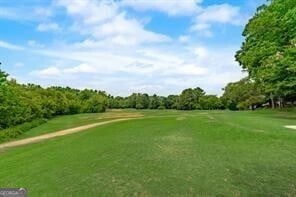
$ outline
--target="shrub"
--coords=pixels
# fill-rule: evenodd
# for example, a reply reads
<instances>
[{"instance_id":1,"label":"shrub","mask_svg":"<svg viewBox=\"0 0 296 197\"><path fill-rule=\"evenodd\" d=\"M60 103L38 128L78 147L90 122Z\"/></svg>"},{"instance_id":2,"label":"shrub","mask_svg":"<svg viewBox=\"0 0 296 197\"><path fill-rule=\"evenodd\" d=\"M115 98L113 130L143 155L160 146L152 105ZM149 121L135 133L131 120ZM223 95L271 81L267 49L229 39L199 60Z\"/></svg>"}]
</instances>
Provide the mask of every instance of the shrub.
<instances>
[{"instance_id":1,"label":"shrub","mask_svg":"<svg viewBox=\"0 0 296 197\"><path fill-rule=\"evenodd\" d=\"M38 119L31 122L28 122L15 127L7 128L9 129L0 130L0 143L8 141L12 139L14 139L18 137L31 129L36 127L40 125L45 123L46 121L46 119Z\"/></svg>"},{"instance_id":2,"label":"shrub","mask_svg":"<svg viewBox=\"0 0 296 197\"><path fill-rule=\"evenodd\" d=\"M165 106L160 106L159 105L158 110L162 110L166 109Z\"/></svg>"}]
</instances>

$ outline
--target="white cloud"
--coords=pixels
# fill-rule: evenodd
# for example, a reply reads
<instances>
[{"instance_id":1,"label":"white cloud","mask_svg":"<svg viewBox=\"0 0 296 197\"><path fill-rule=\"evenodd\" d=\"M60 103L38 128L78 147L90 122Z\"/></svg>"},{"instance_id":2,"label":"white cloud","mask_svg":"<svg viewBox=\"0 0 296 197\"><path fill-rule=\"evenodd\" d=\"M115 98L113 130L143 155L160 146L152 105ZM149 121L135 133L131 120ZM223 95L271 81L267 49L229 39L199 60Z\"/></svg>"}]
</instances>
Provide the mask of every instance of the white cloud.
<instances>
[{"instance_id":1,"label":"white cloud","mask_svg":"<svg viewBox=\"0 0 296 197\"><path fill-rule=\"evenodd\" d=\"M63 73L68 74L74 74L89 73L93 73L93 74L97 73L97 69L93 66L91 66L87 64L81 64L79 65L71 68L67 68L63 70Z\"/></svg>"},{"instance_id":2,"label":"white cloud","mask_svg":"<svg viewBox=\"0 0 296 197\"><path fill-rule=\"evenodd\" d=\"M131 7L137 11L141 11L154 10L167 13L167 14L172 16L179 15L190 15L194 14L200 10L199 4L203 1L201 0L149 0L122 0L121 2L121 6Z\"/></svg>"},{"instance_id":3,"label":"white cloud","mask_svg":"<svg viewBox=\"0 0 296 197\"><path fill-rule=\"evenodd\" d=\"M62 73L60 69L54 66L52 66L44 69L32 71L30 74L37 77L44 78L51 78L58 77L62 75Z\"/></svg>"},{"instance_id":4,"label":"white cloud","mask_svg":"<svg viewBox=\"0 0 296 197\"><path fill-rule=\"evenodd\" d=\"M155 93L163 95L168 94L178 94L182 89L199 86L213 94L221 94L221 88L225 86L228 82L236 80L244 76L241 72L239 67L233 57L236 47L227 48L211 48L203 46L199 44L191 44L189 48L185 47L181 45L176 48L171 47L162 49L157 46L132 48L124 47L123 50L116 50L102 47L94 48L85 48L82 50L72 45L65 46L62 48L43 49L35 52L53 58L57 58L66 62L74 62L72 63L60 63L54 66L38 71L34 71L35 77L39 79L38 83L44 79L52 79L58 80L60 84L71 86L77 88L88 87L103 90L113 94L128 95L136 90L142 92ZM52 86L52 80L46 82Z\"/></svg>"},{"instance_id":5,"label":"white cloud","mask_svg":"<svg viewBox=\"0 0 296 197\"><path fill-rule=\"evenodd\" d=\"M237 25L241 25L243 24L245 20L241 13L240 12L240 8L238 7L227 4L222 4L220 5L214 5L203 8L201 12L196 16L194 20L195 20L194 24L190 27L190 31L196 32L200 34L201 35L208 37L212 37L214 35L211 31L211 27L215 24L226 24Z\"/></svg>"},{"instance_id":6,"label":"white cloud","mask_svg":"<svg viewBox=\"0 0 296 197\"><path fill-rule=\"evenodd\" d=\"M67 12L70 16L74 17L76 21L84 24L87 25L97 24L103 22L116 16L118 11L117 5L114 3L115 2L102 0L103 1L83 0L75 0L77 1L69 0L56 0L55 3L57 6L61 6L66 8Z\"/></svg>"},{"instance_id":7,"label":"white cloud","mask_svg":"<svg viewBox=\"0 0 296 197\"><path fill-rule=\"evenodd\" d=\"M51 22L49 23L42 23L37 26L37 30L41 32L51 31L56 32L60 30L60 28L58 24L56 23Z\"/></svg>"},{"instance_id":8,"label":"white cloud","mask_svg":"<svg viewBox=\"0 0 296 197\"><path fill-rule=\"evenodd\" d=\"M3 18L10 19L14 19L18 18L16 14L16 10L11 8L5 7L0 7L0 17Z\"/></svg>"},{"instance_id":9,"label":"white cloud","mask_svg":"<svg viewBox=\"0 0 296 197\"><path fill-rule=\"evenodd\" d=\"M211 25L210 24L198 22L199 23L197 23L192 26L191 26L190 30L193 31L204 31L210 29Z\"/></svg>"},{"instance_id":10,"label":"white cloud","mask_svg":"<svg viewBox=\"0 0 296 197\"><path fill-rule=\"evenodd\" d=\"M194 24L189 28L190 32L197 32L199 35L207 37L212 37L213 33L211 30L213 24L223 24L242 25L246 20L244 16L240 12L240 8L238 7L227 4L221 4L206 6L202 6L202 0L156 0L152 1L142 0L122 0L120 5L124 7L130 7L138 11L148 11L148 10L164 12L172 16L195 16Z\"/></svg>"},{"instance_id":11,"label":"white cloud","mask_svg":"<svg viewBox=\"0 0 296 197\"><path fill-rule=\"evenodd\" d=\"M36 16L44 18L48 18L54 15L53 12L52 8L50 7L34 7L33 10L33 14Z\"/></svg>"},{"instance_id":12,"label":"white cloud","mask_svg":"<svg viewBox=\"0 0 296 197\"><path fill-rule=\"evenodd\" d=\"M57 66L50 66L46 68L39 70L35 70L31 72L31 75L33 75L39 78L54 78L62 76L67 77L67 75L87 74L94 74L99 73L99 71L95 66L91 66L87 64L84 63L76 66L64 68L61 68Z\"/></svg>"},{"instance_id":13,"label":"white cloud","mask_svg":"<svg viewBox=\"0 0 296 197\"><path fill-rule=\"evenodd\" d=\"M189 75L194 76L199 76L204 75L208 73L208 70L206 68L191 64L183 64L185 65L181 65L171 70L169 70L165 73L172 74L180 76L185 76Z\"/></svg>"},{"instance_id":14,"label":"white cloud","mask_svg":"<svg viewBox=\"0 0 296 197\"><path fill-rule=\"evenodd\" d=\"M28 40L27 43L28 46L35 48L41 48L46 47L42 44L41 44L34 40Z\"/></svg>"},{"instance_id":15,"label":"white cloud","mask_svg":"<svg viewBox=\"0 0 296 197\"><path fill-rule=\"evenodd\" d=\"M205 8L202 12L202 13L197 16L196 20L202 24L213 23L225 23L236 24L234 25L240 24L240 8L238 7L232 6L228 4L222 4L220 5L213 5Z\"/></svg>"},{"instance_id":16,"label":"white cloud","mask_svg":"<svg viewBox=\"0 0 296 197\"><path fill-rule=\"evenodd\" d=\"M181 43L185 43L189 42L190 38L190 36L186 35L181 35L180 37L179 35L178 41Z\"/></svg>"},{"instance_id":17,"label":"white cloud","mask_svg":"<svg viewBox=\"0 0 296 197\"><path fill-rule=\"evenodd\" d=\"M21 62L16 62L14 65L15 68L20 68L24 66L25 65Z\"/></svg>"},{"instance_id":18,"label":"white cloud","mask_svg":"<svg viewBox=\"0 0 296 197\"><path fill-rule=\"evenodd\" d=\"M209 52L206 48L202 47L195 47L193 51L195 55L197 55L198 58L204 59L210 56L209 53Z\"/></svg>"},{"instance_id":19,"label":"white cloud","mask_svg":"<svg viewBox=\"0 0 296 197\"><path fill-rule=\"evenodd\" d=\"M95 28L93 34L97 39L103 38L112 43L122 45L135 45L143 43L149 43L166 42L170 40L171 39L167 36L148 31L145 30L142 24L140 24L138 20L132 19L126 19L125 14L121 14L116 16L113 20L100 26Z\"/></svg>"},{"instance_id":20,"label":"white cloud","mask_svg":"<svg viewBox=\"0 0 296 197\"><path fill-rule=\"evenodd\" d=\"M23 50L25 49L21 46L20 46L13 44L3 41L0 40L0 48L5 48L11 50Z\"/></svg>"},{"instance_id":21,"label":"white cloud","mask_svg":"<svg viewBox=\"0 0 296 197\"><path fill-rule=\"evenodd\" d=\"M134 18L128 17L125 13L120 11L118 7L114 2L110 1L93 1L89 0L79 1L61 0L57 0L55 5L65 7L69 16L73 18L75 22L73 27L82 34L92 36L94 42L105 42L110 44L123 45L136 45L146 43L153 43L166 42L170 40L168 36L156 33L151 31L145 30L144 25L142 22ZM87 44L91 44L89 40Z\"/></svg>"},{"instance_id":22,"label":"white cloud","mask_svg":"<svg viewBox=\"0 0 296 197\"><path fill-rule=\"evenodd\" d=\"M120 72L124 73L144 75L160 75L164 76L171 75L204 75L207 71L207 69L199 65L192 63L195 61L190 62L184 57L178 55L174 52L168 53L153 48L147 49L135 49L135 51L125 51L111 54L107 51L103 51L100 49L92 49L82 52L78 50L73 51L72 47L70 45L68 49L57 52L53 51L39 51L39 53L53 57L83 62L81 65L58 69L63 75L70 74L88 74L92 75L103 74L112 74Z\"/></svg>"},{"instance_id":23,"label":"white cloud","mask_svg":"<svg viewBox=\"0 0 296 197\"><path fill-rule=\"evenodd\" d=\"M136 85L132 86L129 90L130 92L145 93L151 94L151 95L155 93L153 92L160 91L163 89L163 86L159 85L143 84L139 84L141 85Z\"/></svg>"},{"instance_id":24,"label":"white cloud","mask_svg":"<svg viewBox=\"0 0 296 197\"><path fill-rule=\"evenodd\" d=\"M0 18L4 18L9 20L20 21L42 21L47 19L53 15L53 12L51 7L50 6L46 7L30 6L24 6L20 7L14 6L16 7L0 7Z\"/></svg>"},{"instance_id":25,"label":"white cloud","mask_svg":"<svg viewBox=\"0 0 296 197\"><path fill-rule=\"evenodd\" d=\"M226 4L204 7L200 6L201 1L187 0L176 0L136 1L132 0L116 1L76 0L55 0L52 6L66 16L69 32L65 32L61 37L70 33L68 38L64 40L59 38L49 45L45 46L31 39L27 43L29 52L31 52L47 61L42 63L50 66L41 68L34 64L35 70L31 72L28 81L44 85L57 85L70 86L76 88L91 88L105 90L113 94L127 95L135 91L162 94L176 94L185 88L199 86L213 93L220 93L222 88L227 82L238 79L241 75L240 69L233 57L236 47L218 46L212 47L197 43L195 35L212 36L211 28L218 24L227 24L240 25L240 9ZM190 17L194 23L189 31L185 32L174 40L168 36L146 29L147 20L136 18L128 13L127 6L140 11L152 10L166 13L171 16L183 16ZM65 27L59 27L52 19L41 21L37 28L41 31L55 31ZM2 47L18 50L24 48L14 45L6 45L2 43ZM46 17L51 17L54 13L48 12ZM74 43L70 42L78 39L82 41ZM39 10L42 12L47 10Z\"/></svg>"}]
</instances>

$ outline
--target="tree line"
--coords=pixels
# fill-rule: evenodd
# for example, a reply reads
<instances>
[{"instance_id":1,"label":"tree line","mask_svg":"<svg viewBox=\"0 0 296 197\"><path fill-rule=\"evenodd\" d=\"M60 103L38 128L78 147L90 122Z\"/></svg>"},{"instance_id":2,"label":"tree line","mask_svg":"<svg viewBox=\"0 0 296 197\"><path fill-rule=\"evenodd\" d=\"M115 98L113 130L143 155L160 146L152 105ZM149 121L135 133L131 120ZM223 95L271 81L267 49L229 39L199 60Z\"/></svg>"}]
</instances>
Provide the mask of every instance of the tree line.
<instances>
[{"instance_id":1,"label":"tree line","mask_svg":"<svg viewBox=\"0 0 296 197\"><path fill-rule=\"evenodd\" d=\"M107 96L105 92L94 90L79 90L70 88L56 87L42 88L41 86L32 84L19 84L14 80L7 80L8 75L4 72L0 70L0 128L5 128L17 125L39 119L48 119L54 116L82 113L90 113L105 112L107 105Z\"/></svg>"},{"instance_id":2,"label":"tree line","mask_svg":"<svg viewBox=\"0 0 296 197\"><path fill-rule=\"evenodd\" d=\"M206 95L205 91L199 87L186 89L182 91L180 95L170 95L166 97L155 95L150 96L145 93L134 93L127 97L114 96L108 95L103 91L92 90L88 89L82 90L75 89L68 87L52 87L44 88L38 85L32 84L18 84L15 79L7 80L8 74L0 70L0 128L2 129L39 119L48 119L55 116L83 113L93 113L104 112L107 108L114 109L123 108L146 109L167 109L190 110L202 109L206 110L223 109L225 108L221 99L215 95Z\"/></svg>"},{"instance_id":3,"label":"tree line","mask_svg":"<svg viewBox=\"0 0 296 197\"><path fill-rule=\"evenodd\" d=\"M182 91L180 95L170 95L166 97L162 96L159 96L155 94L151 96L145 93L134 93L127 97L119 97L121 96L114 97L110 95L108 97L108 108L124 108L147 109L167 109L188 110L192 110L201 109L205 110L224 109L221 99L215 95L206 95L205 91L198 87L196 88L189 88Z\"/></svg>"}]
</instances>

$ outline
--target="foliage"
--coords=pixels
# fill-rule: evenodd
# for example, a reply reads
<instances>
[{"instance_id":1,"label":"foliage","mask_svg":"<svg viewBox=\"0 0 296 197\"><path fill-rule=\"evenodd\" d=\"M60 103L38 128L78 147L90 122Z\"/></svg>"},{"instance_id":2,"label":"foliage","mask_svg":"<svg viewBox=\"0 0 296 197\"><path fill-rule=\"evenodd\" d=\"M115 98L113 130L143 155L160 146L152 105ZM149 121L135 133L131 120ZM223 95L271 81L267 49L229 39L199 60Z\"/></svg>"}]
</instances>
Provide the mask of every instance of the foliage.
<instances>
[{"instance_id":1,"label":"foliage","mask_svg":"<svg viewBox=\"0 0 296 197\"><path fill-rule=\"evenodd\" d=\"M160 97L158 97L155 93L151 98L150 96L150 101L149 108L152 109L159 109L157 108L161 105L161 101Z\"/></svg>"},{"instance_id":2,"label":"foliage","mask_svg":"<svg viewBox=\"0 0 296 197\"><path fill-rule=\"evenodd\" d=\"M96 113L105 111L107 106L107 97L104 92L89 90L82 90L84 91L69 88L55 87L43 88L40 86L31 84L25 85L18 84L15 80L6 81L7 75L0 72L2 77L1 81L5 81L5 85L0 85L0 129L4 129L13 126L38 119L47 118L51 118L58 115L74 114L79 113Z\"/></svg>"},{"instance_id":3,"label":"foliage","mask_svg":"<svg viewBox=\"0 0 296 197\"><path fill-rule=\"evenodd\" d=\"M193 89L189 88L184 90L183 91L180 96L179 100L178 109L187 110L189 110L200 109L199 102L200 97L204 96L205 94L204 90L200 89L202 88L197 88Z\"/></svg>"},{"instance_id":4,"label":"foliage","mask_svg":"<svg viewBox=\"0 0 296 197\"><path fill-rule=\"evenodd\" d=\"M259 86L258 85L247 78L245 78L237 82L231 83L230 83L225 87L223 97L222 95L222 100L224 104L225 107L231 110L243 109L247 109L249 108L254 109L258 105L259 105L265 101L265 98Z\"/></svg>"},{"instance_id":5,"label":"foliage","mask_svg":"<svg viewBox=\"0 0 296 197\"><path fill-rule=\"evenodd\" d=\"M167 109L177 109L178 107L179 96L177 95L169 95L165 100L164 104Z\"/></svg>"},{"instance_id":6,"label":"foliage","mask_svg":"<svg viewBox=\"0 0 296 197\"><path fill-rule=\"evenodd\" d=\"M215 95L205 95L201 97L199 103L201 104L199 104L201 109L208 110L212 110L223 109L224 107L220 98L219 98Z\"/></svg>"},{"instance_id":7,"label":"foliage","mask_svg":"<svg viewBox=\"0 0 296 197\"><path fill-rule=\"evenodd\" d=\"M15 127L10 128L2 130L0 133L0 143L3 142L10 141L8 140L16 138L18 137L31 129L40 125L46 122L46 119L38 119L31 122L27 122L22 124Z\"/></svg>"},{"instance_id":8,"label":"foliage","mask_svg":"<svg viewBox=\"0 0 296 197\"><path fill-rule=\"evenodd\" d=\"M150 96L147 94L138 93L134 93L127 97L118 97L108 96L108 108L124 108L147 109L175 109L184 110L207 109L223 109L222 103L218 97L213 95L207 96L205 91L198 87L193 89L191 88L183 90L180 95L170 95L166 97L155 95ZM203 104L200 103L202 100Z\"/></svg>"},{"instance_id":9,"label":"foliage","mask_svg":"<svg viewBox=\"0 0 296 197\"><path fill-rule=\"evenodd\" d=\"M258 9L256 14L248 23L243 33L246 39L241 48L236 55L236 59L245 70L248 71L250 78L261 84L264 89L265 94L270 95L271 99L276 98L284 98L295 97L296 93L296 0L271 0L269 4L262 6Z\"/></svg>"},{"instance_id":10,"label":"foliage","mask_svg":"<svg viewBox=\"0 0 296 197\"><path fill-rule=\"evenodd\" d=\"M3 86L5 86L7 81L8 74L0 70L0 88Z\"/></svg>"}]
</instances>

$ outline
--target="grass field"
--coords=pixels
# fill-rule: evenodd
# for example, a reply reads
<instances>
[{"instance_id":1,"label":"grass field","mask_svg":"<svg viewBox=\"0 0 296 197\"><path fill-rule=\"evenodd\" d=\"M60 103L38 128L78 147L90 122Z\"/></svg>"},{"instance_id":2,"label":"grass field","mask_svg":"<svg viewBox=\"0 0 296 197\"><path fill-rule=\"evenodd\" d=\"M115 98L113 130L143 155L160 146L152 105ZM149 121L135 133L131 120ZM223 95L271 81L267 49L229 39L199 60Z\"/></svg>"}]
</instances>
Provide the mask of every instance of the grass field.
<instances>
[{"instance_id":1,"label":"grass field","mask_svg":"<svg viewBox=\"0 0 296 197\"><path fill-rule=\"evenodd\" d=\"M5 150L0 150L0 187L27 187L30 196L197 196L296 196L296 130L284 128L285 125L296 125L296 112L261 111L255 112L199 111L188 112L172 111L131 111L114 111L103 114L86 114L60 117L52 120L45 124L31 130L24 137L29 137L101 121L136 115L143 116L139 119L123 121L104 125L77 133L37 143Z\"/></svg>"}]
</instances>

